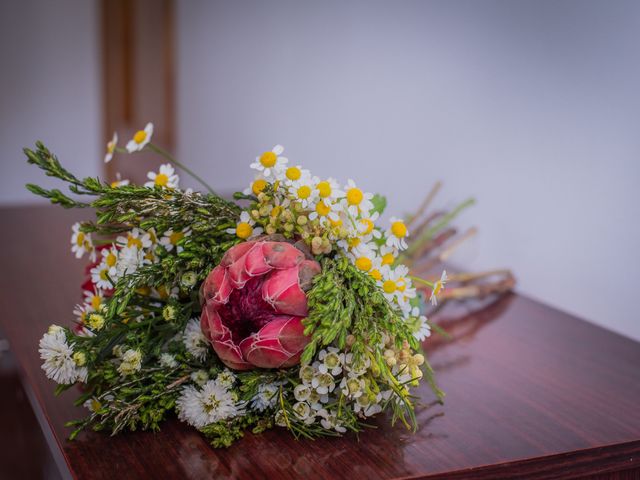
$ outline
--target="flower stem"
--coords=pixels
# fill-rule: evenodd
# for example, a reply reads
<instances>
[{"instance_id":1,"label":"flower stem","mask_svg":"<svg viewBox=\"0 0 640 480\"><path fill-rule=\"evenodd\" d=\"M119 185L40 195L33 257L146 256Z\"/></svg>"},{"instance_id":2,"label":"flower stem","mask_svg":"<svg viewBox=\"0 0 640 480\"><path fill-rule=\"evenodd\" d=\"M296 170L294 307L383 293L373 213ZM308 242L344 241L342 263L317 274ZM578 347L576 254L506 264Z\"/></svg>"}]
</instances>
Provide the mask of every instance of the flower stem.
<instances>
[{"instance_id":1,"label":"flower stem","mask_svg":"<svg viewBox=\"0 0 640 480\"><path fill-rule=\"evenodd\" d=\"M434 283L419 277L413 276L409 276L410 279L414 281L428 286L432 288L434 287Z\"/></svg>"},{"instance_id":2,"label":"flower stem","mask_svg":"<svg viewBox=\"0 0 640 480\"><path fill-rule=\"evenodd\" d=\"M203 179L183 164L174 158L170 153L158 146L148 142L147 147L156 153L164 157L171 162L183 170L207 189L210 193L214 195L219 196Z\"/></svg>"}]
</instances>

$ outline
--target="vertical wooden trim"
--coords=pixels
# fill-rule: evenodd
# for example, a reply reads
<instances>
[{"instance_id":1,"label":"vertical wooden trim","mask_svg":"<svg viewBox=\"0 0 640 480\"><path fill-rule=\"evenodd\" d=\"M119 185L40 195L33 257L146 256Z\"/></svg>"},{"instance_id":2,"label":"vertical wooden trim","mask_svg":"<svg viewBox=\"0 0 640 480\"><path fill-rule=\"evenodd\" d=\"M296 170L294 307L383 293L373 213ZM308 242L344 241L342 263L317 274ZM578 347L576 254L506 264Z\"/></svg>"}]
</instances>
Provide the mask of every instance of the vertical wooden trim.
<instances>
[{"instance_id":1,"label":"vertical wooden trim","mask_svg":"<svg viewBox=\"0 0 640 480\"><path fill-rule=\"evenodd\" d=\"M174 0L102 0L101 6L103 89L103 138L105 143L111 139L114 131L119 132L119 146L124 146L132 134L150 121L155 124L154 141L171 150L175 145L175 70L174 53L175 33ZM148 154L136 154L136 162L123 155L116 155L110 163L105 165L104 172L107 179L114 179L117 171L135 183L144 182L145 173L157 165Z\"/></svg>"}]
</instances>

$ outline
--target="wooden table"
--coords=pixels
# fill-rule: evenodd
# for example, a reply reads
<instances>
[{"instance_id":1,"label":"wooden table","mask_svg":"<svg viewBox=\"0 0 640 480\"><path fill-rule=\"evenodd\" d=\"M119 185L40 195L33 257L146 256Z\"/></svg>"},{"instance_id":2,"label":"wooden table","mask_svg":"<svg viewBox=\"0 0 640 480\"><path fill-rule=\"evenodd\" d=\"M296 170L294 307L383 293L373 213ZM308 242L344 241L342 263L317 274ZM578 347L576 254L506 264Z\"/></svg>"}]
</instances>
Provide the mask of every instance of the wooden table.
<instances>
[{"instance_id":1,"label":"wooden table","mask_svg":"<svg viewBox=\"0 0 640 480\"><path fill-rule=\"evenodd\" d=\"M509 295L487 306L459 306L443 311L437 318L454 335L454 341L433 340L427 345L440 385L447 394L445 405L425 406L434 400L426 385L419 390L425 404L418 413L420 427L416 435L378 421L379 428L335 440L297 441L279 428L257 436L250 434L227 450L213 450L196 431L172 418L159 433L123 434L113 438L90 432L69 443L64 422L84 415L82 409L73 406L74 391L53 397L53 383L44 377L36 343L49 324L72 322L72 306L81 299L79 288L83 263L74 259L69 250L69 230L80 214L50 207L0 208L0 224L4 228L0 244L0 326L9 340L42 427L66 475L85 479L166 478L327 478L446 478L451 479L542 478L602 478L600 474L610 474L612 478L640 478L640 344L520 295Z\"/></svg>"}]
</instances>

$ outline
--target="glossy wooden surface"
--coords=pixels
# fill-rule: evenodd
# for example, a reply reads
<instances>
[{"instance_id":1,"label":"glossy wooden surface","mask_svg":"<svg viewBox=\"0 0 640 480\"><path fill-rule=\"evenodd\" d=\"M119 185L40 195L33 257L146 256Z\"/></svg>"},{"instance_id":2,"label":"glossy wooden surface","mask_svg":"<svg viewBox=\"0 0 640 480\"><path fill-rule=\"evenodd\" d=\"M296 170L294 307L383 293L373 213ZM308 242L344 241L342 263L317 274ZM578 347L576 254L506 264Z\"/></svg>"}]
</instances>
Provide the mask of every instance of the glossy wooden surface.
<instances>
[{"instance_id":1,"label":"glossy wooden surface","mask_svg":"<svg viewBox=\"0 0 640 480\"><path fill-rule=\"evenodd\" d=\"M624 479L640 462L640 344L519 295L509 295L487 306L469 305L445 309L437 318L454 335L454 341L433 340L426 344L440 384L447 394L445 405L427 406L435 399L426 386L419 391L424 405L418 409L419 431L414 434L378 421L379 428L340 439L297 441L280 429L255 436L250 434L228 450L212 450L196 431L172 418L158 434L143 433L123 434L114 438L89 432L73 442L66 441L65 421L83 415L81 409L72 406L74 391L54 398L53 385L41 371L36 342L49 324L71 322L73 304L79 301L82 264L69 253L69 229L79 214L49 207L0 209L0 223L6 229L0 241L0 327L5 331L23 373L73 475L82 478L369 478L514 478L577 478L615 472Z\"/></svg>"}]
</instances>

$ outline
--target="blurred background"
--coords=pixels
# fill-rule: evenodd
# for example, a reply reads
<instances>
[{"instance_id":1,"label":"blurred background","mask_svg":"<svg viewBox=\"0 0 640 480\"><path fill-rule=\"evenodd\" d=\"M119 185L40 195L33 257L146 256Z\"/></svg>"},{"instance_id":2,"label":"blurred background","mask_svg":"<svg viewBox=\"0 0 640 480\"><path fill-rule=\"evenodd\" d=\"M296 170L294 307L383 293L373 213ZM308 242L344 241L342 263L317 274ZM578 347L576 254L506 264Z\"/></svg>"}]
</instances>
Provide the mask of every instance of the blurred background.
<instances>
[{"instance_id":1,"label":"blurred background","mask_svg":"<svg viewBox=\"0 0 640 480\"><path fill-rule=\"evenodd\" d=\"M141 181L158 160L123 156L106 165L102 162L106 142L117 129L122 144L149 120L156 125L155 141L173 151L222 193L244 188L252 178L248 165L258 154L278 143L285 145L287 157L321 175L356 179L365 189L388 195L391 215L414 210L436 179L445 182L437 201L448 207L472 195L479 202L456 222L463 227L477 224L480 233L453 256L453 263L471 271L509 266L516 273L520 292L639 340L635 295L640 279L640 191L637 186L640 179L640 3L632 0L428 1L297 1L3 0L0 4L0 200L2 206L39 202L23 188L28 181L51 185L25 163L21 148L41 138L72 171L85 175L121 176Z\"/></svg>"}]
</instances>

